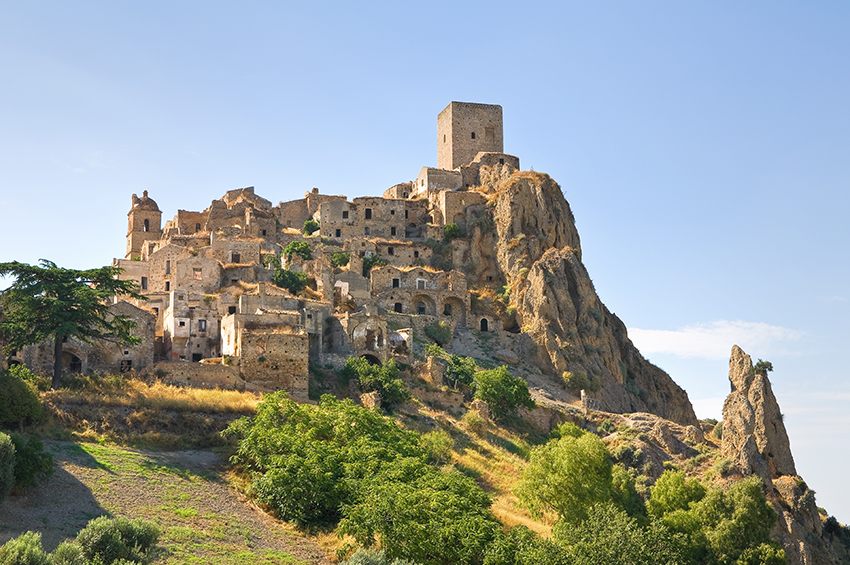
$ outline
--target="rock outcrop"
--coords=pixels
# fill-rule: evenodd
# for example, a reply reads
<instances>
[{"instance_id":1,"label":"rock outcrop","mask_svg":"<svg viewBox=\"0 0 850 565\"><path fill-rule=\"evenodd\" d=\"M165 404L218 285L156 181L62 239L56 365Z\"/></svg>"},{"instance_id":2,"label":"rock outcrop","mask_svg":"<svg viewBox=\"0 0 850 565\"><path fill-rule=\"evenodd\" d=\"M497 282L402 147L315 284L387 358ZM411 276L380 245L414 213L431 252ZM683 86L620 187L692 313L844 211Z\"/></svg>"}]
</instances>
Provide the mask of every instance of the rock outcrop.
<instances>
[{"instance_id":1,"label":"rock outcrop","mask_svg":"<svg viewBox=\"0 0 850 565\"><path fill-rule=\"evenodd\" d=\"M603 409L614 412L650 412L684 425L699 425L686 393L664 372L646 361L628 338L624 324L603 305L582 262L580 241L571 209L557 183L546 174L533 172L518 172L506 178L497 178L480 189L488 198L496 233L484 234L478 227L471 234L470 263L502 274L511 301L502 320L504 328L513 328L531 337L537 346L533 361L546 373L558 378L566 371L584 374L599 385L598 391L588 393L602 404Z\"/></svg>"},{"instance_id":2,"label":"rock outcrop","mask_svg":"<svg viewBox=\"0 0 850 565\"><path fill-rule=\"evenodd\" d=\"M736 345L731 351L729 377L732 389L724 404L721 455L733 462L744 475L755 474L761 478L767 490L767 495L778 515L778 523L770 535L782 544L786 552L788 565L829 565L837 562L831 545L822 538L822 523L815 503L814 492L809 489L803 479L797 475L782 414L771 387L766 371L756 372L750 357Z\"/></svg>"}]
</instances>

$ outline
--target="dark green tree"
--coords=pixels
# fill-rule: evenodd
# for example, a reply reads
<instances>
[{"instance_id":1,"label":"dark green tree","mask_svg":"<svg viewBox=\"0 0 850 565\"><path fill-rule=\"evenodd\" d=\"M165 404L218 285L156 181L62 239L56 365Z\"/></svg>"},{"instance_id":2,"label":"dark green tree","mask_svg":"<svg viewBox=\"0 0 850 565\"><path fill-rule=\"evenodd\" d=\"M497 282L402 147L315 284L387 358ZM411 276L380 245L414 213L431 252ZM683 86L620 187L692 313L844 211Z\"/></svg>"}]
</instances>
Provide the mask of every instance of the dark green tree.
<instances>
[{"instance_id":1,"label":"dark green tree","mask_svg":"<svg viewBox=\"0 0 850 565\"><path fill-rule=\"evenodd\" d=\"M272 276L271 282L281 288L286 288L291 294L296 294L305 288L310 280L307 274L302 271L295 272L288 269L278 268Z\"/></svg>"},{"instance_id":2,"label":"dark green tree","mask_svg":"<svg viewBox=\"0 0 850 565\"><path fill-rule=\"evenodd\" d=\"M0 294L0 309L4 315L0 323L0 336L4 341L4 354L8 355L27 346L51 338L54 343L54 365L52 388L57 389L61 382L63 343L69 338L75 338L86 343L92 343L96 340L112 341L123 344L135 344L141 340L131 334L135 324L128 316L113 315L108 306L115 295L138 299L147 299L137 292L137 283L132 280L119 280L120 268L108 266L87 270L62 269L52 262L42 259L38 266L16 262L0 263L0 276L15 278L13 284Z\"/></svg>"},{"instance_id":3,"label":"dark green tree","mask_svg":"<svg viewBox=\"0 0 850 565\"><path fill-rule=\"evenodd\" d=\"M532 399L526 383L522 378L513 376L504 365L494 369L481 371L474 374L474 397L488 403L491 412L496 419L504 419L515 414L520 406L531 410L536 405Z\"/></svg>"},{"instance_id":4,"label":"dark green tree","mask_svg":"<svg viewBox=\"0 0 850 565\"><path fill-rule=\"evenodd\" d=\"M303 226L303 233L308 236L313 234L315 232L320 229L320 224L315 219L309 218L311 219L306 220Z\"/></svg>"},{"instance_id":5,"label":"dark green tree","mask_svg":"<svg viewBox=\"0 0 850 565\"><path fill-rule=\"evenodd\" d=\"M289 262L291 262L293 254L297 254L305 260L312 260L312 252L309 243L302 241L292 241L284 248L283 253L287 258Z\"/></svg>"}]
</instances>

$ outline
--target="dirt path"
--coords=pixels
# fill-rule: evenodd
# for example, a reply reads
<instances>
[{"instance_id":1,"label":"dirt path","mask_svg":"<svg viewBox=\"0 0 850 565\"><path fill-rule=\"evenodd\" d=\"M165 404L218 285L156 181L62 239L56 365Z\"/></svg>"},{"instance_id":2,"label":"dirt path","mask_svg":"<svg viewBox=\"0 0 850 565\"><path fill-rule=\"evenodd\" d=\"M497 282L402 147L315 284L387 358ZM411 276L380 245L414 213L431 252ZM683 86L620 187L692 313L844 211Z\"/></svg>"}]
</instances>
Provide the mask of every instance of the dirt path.
<instances>
[{"instance_id":1,"label":"dirt path","mask_svg":"<svg viewBox=\"0 0 850 565\"><path fill-rule=\"evenodd\" d=\"M0 506L0 544L29 530L42 532L45 549L51 551L64 539L71 538L93 518L102 515L140 517L155 521L162 529L159 554L154 563L205 563L221 565L251 563L330 563L315 543L293 533L258 509L223 480L224 462L219 454L207 451L150 452L88 444L52 441L44 444L56 459L56 472L48 482L32 492L7 498Z\"/></svg>"}]
</instances>

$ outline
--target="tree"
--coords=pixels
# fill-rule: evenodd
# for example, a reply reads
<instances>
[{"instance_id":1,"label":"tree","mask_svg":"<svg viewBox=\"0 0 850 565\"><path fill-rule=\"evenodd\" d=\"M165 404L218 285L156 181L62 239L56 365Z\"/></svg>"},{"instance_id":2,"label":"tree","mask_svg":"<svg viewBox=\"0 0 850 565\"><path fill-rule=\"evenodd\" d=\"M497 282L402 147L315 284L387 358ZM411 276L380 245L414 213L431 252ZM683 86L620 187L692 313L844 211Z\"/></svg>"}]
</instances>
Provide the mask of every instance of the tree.
<instances>
[{"instance_id":1,"label":"tree","mask_svg":"<svg viewBox=\"0 0 850 565\"><path fill-rule=\"evenodd\" d=\"M303 233L308 236L312 234L321 228L319 224L315 219L309 218L311 219L306 220L303 226Z\"/></svg>"},{"instance_id":2,"label":"tree","mask_svg":"<svg viewBox=\"0 0 850 565\"><path fill-rule=\"evenodd\" d=\"M52 262L42 259L38 266L16 262L0 263L0 276L12 276L16 281L0 295L0 307L4 315L0 323L0 336L5 340L4 354L8 355L27 346L49 339L54 341L54 364L52 388L57 390L61 381L63 342L72 337L89 344L97 340L113 341L122 344L136 344L141 340L131 334L135 324L129 317L111 313L108 303L116 296L124 295L132 298L146 300L146 297L137 292L137 283L132 280L119 280L120 268L108 266L87 270L62 269Z\"/></svg>"},{"instance_id":3,"label":"tree","mask_svg":"<svg viewBox=\"0 0 850 565\"><path fill-rule=\"evenodd\" d=\"M278 268L272 276L271 282L281 288L287 289L290 293L295 294L306 288L309 280L307 274L302 271L297 272L286 269Z\"/></svg>"},{"instance_id":4,"label":"tree","mask_svg":"<svg viewBox=\"0 0 850 565\"><path fill-rule=\"evenodd\" d=\"M758 359L758 362L754 365L753 369L755 374L760 375L766 377L768 372L773 372L773 366L771 362Z\"/></svg>"},{"instance_id":5,"label":"tree","mask_svg":"<svg viewBox=\"0 0 850 565\"><path fill-rule=\"evenodd\" d=\"M520 406L531 410L535 405L530 395L526 382L522 378L514 377L503 364L494 369L477 372L474 376L475 393L474 397L488 403L491 413L498 419L503 419L515 414Z\"/></svg>"},{"instance_id":6,"label":"tree","mask_svg":"<svg viewBox=\"0 0 850 565\"><path fill-rule=\"evenodd\" d=\"M287 256L288 261L291 262L293 254L297 254L304 260L312 260L312 252L309 243L302 241L292 241L283 249L283 254Z\"/></svg>"}]
</instances>

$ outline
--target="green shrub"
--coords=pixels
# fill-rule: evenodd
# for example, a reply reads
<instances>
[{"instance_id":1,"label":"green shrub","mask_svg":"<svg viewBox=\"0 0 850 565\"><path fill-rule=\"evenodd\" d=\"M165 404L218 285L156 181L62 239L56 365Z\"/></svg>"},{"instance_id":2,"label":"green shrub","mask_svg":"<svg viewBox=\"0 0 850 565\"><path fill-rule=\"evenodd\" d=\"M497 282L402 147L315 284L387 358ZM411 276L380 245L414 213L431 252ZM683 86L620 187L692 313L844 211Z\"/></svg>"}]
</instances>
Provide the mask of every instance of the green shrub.
<instances>
[{"instance_id":1,"label":"green shrub","mask_svg":"<svg viewBox=\"0 0 850 565\"><path fill-rule=\"evenodd\" d=\"M9 427L26 425L40 421L43 416L42 404L35 386L31 383L26 382L3 371L0 375L0 389L3 393L0 397L0 426Z\"/></svg>"},{"instance_id":2,"label":"green shrub","mask_svg":"<svg viewBox=\"0 0 850 565\"><path fill-rule=\"evenodd\" d=\"M22 364L12 365L8 370L8 374L23 381L33 384L39 391L49 391L51 386L51 381L50 377L42 376L37 375Z\"/></svg>"},{"instance_id":3,"label":"green shrub","mask_svg":"<svg viewBox=\"0 0 850 565\"><path fill-rule=\"evenodd\" d=\"M279 269L281 266L280 258L275 254L262 254L261 258L263 265L267 268L275 269Z\"/></svg>"},{"instance_id":4,"label":"green shrub","mask_svg":"<svg viewBox=\"0 0 850 565\"><path fill-rule=\"evenodd\" d=\"M601 387L601 379L596 375L589 376L583 369L578 369L574 371L565 371L562 375L566 389L575 391L584 390L590 392L597 392Z\"/></svg>"},{"instance_id":5,"label":"green shrub","mask_svg":"<svg viewBox=\"0 0 850 565\"><path fill-rule=\"evenodd\" d=\"M442 320L429 325L424 328L425 334L441 346L447 345L452 340L452 329L449 323Z\"/></svg>"},{"instance_id":6,"label":"green shrub","mask_svg":"<svg viewBox=\"0 0 850 565\"><path fill-rule=\"evenodd\" d=\"M302 271L297 272L286 269L277 269L272 276L272 283L281 288L284 288L294 295L306 288L309 279L306 273Z\"/></svg>"},{"instance_id":7,"label":"green shrub","mask_svg":"<svg viewBox=\"0 0 850 565\"><path fill-rule=\"evenodd\" d=\"M443 379L457 389L459 383L470 388L474 387L474 375L477 369L474 359L467 357L453 354L448 356L448 365Z\"/></svg>"},{"instance_id":8,"label":"green shrub","mask_svg":"<svg viewBox=\"0 0 850 565\"><path fill-rule=\"evenodd\" d=\"M378 551L370 549L361 549L356 552L347 560L341 563L341 565L416 565L414 562L400 559L396 559L390 560L386 555L384 551Z\"/></svg>"},{"instance_id":9,"label":"green shrub","mask_svg":"<svg viewBox=\"0 0 850 565\"><path fill-rule=\"evenodd\" d=\"M312 260L312 254L310 244L304 241L292 241L283 249L283 254L287 256L288 260L291 261L293 256L297 254L304 260Z\"/></svg>"},{"instance_id":10,"label":"green shrub","mask_svg":"<svg viewBox=\"0 0 850 565\"><path fill-rule=\"evenodd\" d=\"M24 534L9 541L0 548L0 565L50 565L50 561L47 554L43 549L41 541L41 533L37 533L29 531Z\"/></svg>"},{"instance_id":11,"label":"green shrub","mask_svg":"<svg viewBox=\"0 0 850 565\"><path fill-rule=\"evenodd\" d=\"M53 552L50 556L50 565L89 565L87 561L80 545L74 541L63 541Z\"/></svg>"},{"instance_id":12,"label":"green shrub","mask_svg":"<svg viewBox=\"0 0 850 565\"><path fill-rule=\"evenodd\" d=\"M15 483L15 449L14 444L10 436L0 432L0 504L4 500Z\"/></svg>"},{"instance_id":13,"label":"green shrub","mask_svg":"<svg viewBox=\"0 0 850 565\"><path fill-rule=\"evenodd\" d=\"M610 419L606 419L597 427L598 431L607 434L613 433L617 429L613 424Z\"/></svg>"},{"instance_id":14,"label":"green shrub","mask_svg":"<svg viewBox=\"0 0 850 565\"><path fill-rule=\"evenodd\" d=\"M439 464L446 464L451 462L452 455L452 449L454 445L454 441L448 432L441 430L424 434L420 437L420 444L427 454L429 461Z\"/></svg>"},{"instance_id":15,"label":"green shrub","mask_svg":"<svg viewBox=\"0 0 850 565\"><path fill-rule=\"evenodd\" d=\"M627 468L631 467L637 469L643 460L643 454L642 450L631 445L621 445L613 449L612 454L613 459Z\"/></svg>"},{"instance_id":16,"label":"green shrub","mask_svg":"<svg viewBox=\"0 0 850 565\"><path fill-rule=\"evenodd\" d=\"M481 436L487 428L487 424L483 418L474 410L470 410L465 413L461 419L461 421L466 428L472 433Z\"/></svg>"},{"instance_id":17,"label":"green shrub","mask_svg":"<svg viewBox=\"0 0 850 565\"><path fill-rule=\"evenodd\" d=\"M370 272L373 268L385 266L390 263L385 259L379 255L374 254L364 258L363 263L362 270L362 274L364 277L368 277Z\"/></svg>"},{"instance_id":18,"label":"green shrub","mask_svg":"<svg viewBox=\"0 0 850 565\"><path fill-rule=\"evenodd\" d=\"M378 391L385 406L389 407L403 403L410 398L410 394L405 383L398 378L399 370L392 358L382 365L372 365L363 357L350 357L347 361L343 371L344 375L350 379L355 378L359 380L361 387L365 392Z\"/></svg>"},{"instance_id":19,"label":"green shrub","mask_svg":"<svg viewBox=\"0 0 850 565\"><path fill-rule=\"evenodd\" d=\"M715 426L711 433L712 437L716 438L717 439L722 439L723 421L719 421Z\"/></svg>"},{"instance_id":20,"label":"green shrub","mask_svg":"<svg viewBox=\"0 0 850 565\"><path fill-rule=\"evenodd\" d=\"M159 528L151 522L142 519L112 518L102 516L89 522L87 526L78 534L76 541L79 545L86 560L104 565L109 565L121 559L136 562L143 562L148 552L155 544L159 536Z\"/></svg>"},{"instance_id":21,"label":"green shrub","mask_svg":"<svg viewBox=\"0 0 850 565\"><path fill-rule=\"evenodd\" d=\"M337 268L344 266L349 264L351 252L336 252L331 254L331 263L332 267Z\"/></svg>"},{"instance_id":22,"label":"green shrub","mask_svg":"<svg viewBox=\"0 0 850 565\"><path fill-rule=\"evenodd\" d=\"M474 397L488 403L491 413L495 419L504 419L515 414L519 407L524 407L528 409L534 408L535 404L531 398L526 382L522 378L512 376L506 367L502 365L494 369L477 372L474 377L475 389Z\"/></svg>"},{"instance_id":23,"label":"green shrub","mask_svg":"<svg viewBox=\"0 0 850 565\"><path fill-rule=\"evenodd\" d=\"M462 231L459 225L455 223L449 223L444 226L444 240L448 241L463 236Z\"/></svg>"},{"instance_id":24,"label":"green shrub","mask_svg":"<svg viewBox=\"0 0 850 565\"><path fill-rule=\"evenodd\" d=\"M26 438L19 434L12 434L11 438L16 450L14 475L16 488L23 488L34 487L40 482L44 482L54 473L54 459L51 454L45 452L41 439L35 435L31 435Z\"/></svg>"},{"instance_id":25,"label":"green shrub","mask_svg":"<svg viewBox=\"0 0 850 565\"><path fill-rule=\"evenodd\" d=\"M310 219L306 220L303 226L303 233L308 236L319 230L320 228L319 222L314 219L310 218Z\"/></svg>"}]
</instances>

